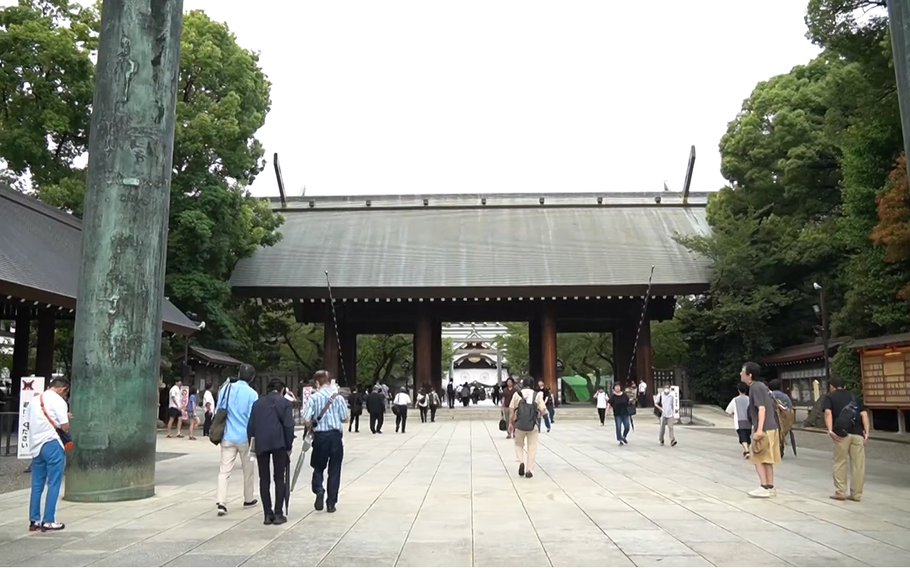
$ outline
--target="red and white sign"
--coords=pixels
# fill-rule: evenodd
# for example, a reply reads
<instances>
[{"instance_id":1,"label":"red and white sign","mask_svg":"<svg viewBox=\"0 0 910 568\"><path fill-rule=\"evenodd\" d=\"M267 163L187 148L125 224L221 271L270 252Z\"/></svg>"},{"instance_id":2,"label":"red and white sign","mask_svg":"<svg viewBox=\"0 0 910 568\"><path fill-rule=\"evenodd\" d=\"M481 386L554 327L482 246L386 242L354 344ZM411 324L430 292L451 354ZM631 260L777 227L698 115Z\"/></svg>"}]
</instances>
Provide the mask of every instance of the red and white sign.
<instances>
[{"instance_id":1,"label":"red and white sign","mask_svg":"<svg viewBox=\"0 0 910 568\"><path fill-rule=\"evenodd\" d=\"M30 405L39 396L43 393L45 386L45 377L30 376L21 378L19 382L20 394L18 442L18 448L17 455L18 459L33 459L30 453L29 440L29 434L28 409Z\"/></svg>"}]
</instances>

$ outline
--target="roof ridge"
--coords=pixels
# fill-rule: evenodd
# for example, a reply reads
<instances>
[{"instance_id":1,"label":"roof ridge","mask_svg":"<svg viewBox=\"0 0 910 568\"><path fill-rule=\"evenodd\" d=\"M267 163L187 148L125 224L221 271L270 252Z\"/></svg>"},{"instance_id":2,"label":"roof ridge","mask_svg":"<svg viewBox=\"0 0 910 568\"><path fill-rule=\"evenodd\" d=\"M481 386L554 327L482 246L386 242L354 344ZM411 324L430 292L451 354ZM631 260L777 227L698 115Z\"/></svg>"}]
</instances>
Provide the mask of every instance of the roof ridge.
<instances>
[{"instance_id":1,"label":"roof ridge","mask_svg":"<svg viewBox=\"0 0 910 568\"><path fill-rule=\"evenodd\" d=\"M81 230L81 220L75 216L59 208L50 205L33 196L17 190L5 184L0 184L0 198L9 200L21 206L28 208L37 213L53 219L58 222L68 225L76 229Z\"/></svg>"}]
</instances>

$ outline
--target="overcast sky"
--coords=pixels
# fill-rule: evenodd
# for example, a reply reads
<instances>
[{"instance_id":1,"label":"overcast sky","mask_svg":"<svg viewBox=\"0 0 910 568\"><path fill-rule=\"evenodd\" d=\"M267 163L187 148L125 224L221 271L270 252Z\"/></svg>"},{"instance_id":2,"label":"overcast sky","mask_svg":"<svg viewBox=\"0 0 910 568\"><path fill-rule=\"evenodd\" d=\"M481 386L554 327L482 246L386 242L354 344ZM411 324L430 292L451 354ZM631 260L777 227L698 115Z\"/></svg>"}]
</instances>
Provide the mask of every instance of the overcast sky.
<instances>
[{"instance_id":1,"label":"overcast sky","mask_svg":"<svg viewBox=\"0 0 910 568\"><path fill-rule=\"evenodd\" d=\"M227 22L243 46L261 53L261 64L272 83L272 109L259 135L271 164L252 185L255 195L278 195L270 157L278 151L289 193L296 196L305 185L308 195L355 194L608 191L659 191L665 179L672 191L681 190L690 144L698 148L693 191L717 190L725 183L719 172L718 141L756 83L811 59L818 51L804 36L805 0L662 0L640 1L594 0L541 1L529 0L307 0L185 0L186 9L204 9L215 19Z\"/></svg>"}]
</instances>

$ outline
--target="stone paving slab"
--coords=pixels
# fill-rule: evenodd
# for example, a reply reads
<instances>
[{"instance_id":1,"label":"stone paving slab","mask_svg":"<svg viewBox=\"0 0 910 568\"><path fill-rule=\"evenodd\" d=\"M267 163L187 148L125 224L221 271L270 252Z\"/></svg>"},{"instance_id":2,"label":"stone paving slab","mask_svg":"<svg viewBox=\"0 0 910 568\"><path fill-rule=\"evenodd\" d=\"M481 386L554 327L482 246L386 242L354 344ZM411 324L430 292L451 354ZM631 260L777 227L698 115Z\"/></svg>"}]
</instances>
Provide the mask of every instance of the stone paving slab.
<instances>
[{"instance_id":1,"label":"stone paving slab","mask_svg":"<svg viewBox=\"0 0 910 568\"><path fill-rule=\"evenodd\" d=\"M654 421L640 419L627 447L617 447L610 428L578 420L556 423L551 434L542 433L534 479L517 478L514 448L493 422L449 421L432 424L411 423L408 434L346 435L341 497L336 514L314 512L306 478L292 497L288 524L278 527L261 525L261 509L243 509L239 474L231 479L228 516L216 517L213 503L219 450L206 442L159 438L159 451L180 456L158 462L156 497L142 501L116 504L60 504L58 519L68 524L67 530L56 534L27 533L27 490L0 495L0 565L17 566L787 566L910 566L910 487L906 473L885 460L868 459L869 476L863 503L831 502L830 454L808 447L796 458L788 457L777 471L778 498L759 502L745 496L756 484L754 469L742 459L735 439L697 428L677 428L678 447L658 446Z\"/></svg>"}]
</instances>

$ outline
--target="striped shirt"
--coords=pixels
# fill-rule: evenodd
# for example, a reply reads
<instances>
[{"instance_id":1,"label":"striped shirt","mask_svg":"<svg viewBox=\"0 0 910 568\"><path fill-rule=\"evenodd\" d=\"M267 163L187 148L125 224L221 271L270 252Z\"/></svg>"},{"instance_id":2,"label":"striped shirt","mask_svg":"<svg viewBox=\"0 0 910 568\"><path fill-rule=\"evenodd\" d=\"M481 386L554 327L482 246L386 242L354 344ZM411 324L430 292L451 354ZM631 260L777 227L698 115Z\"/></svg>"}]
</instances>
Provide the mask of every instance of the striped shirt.
<instances>
[{"instance_id":1,"label":"striped shirt","mask_svg":"<svg viewBox=\"0 0 910 568\"><path fill-rule=\"evenodd\" d=\"M324 415L315 426L314 432L325 432L333 430L341 431L343 428L343 423L347 417L348 409L344 397L339 395L334 400L326 411ZM327 385L312 394L307 401L305 412L303 417L305 421L315 421L325 406L330 397L335 394L331 386Z\"/></svg>"}]
</instances>

